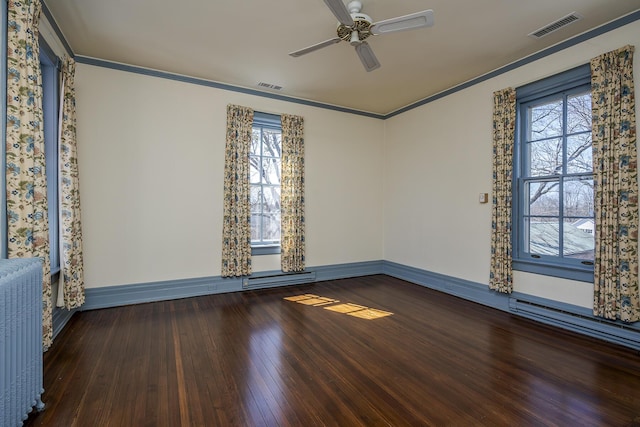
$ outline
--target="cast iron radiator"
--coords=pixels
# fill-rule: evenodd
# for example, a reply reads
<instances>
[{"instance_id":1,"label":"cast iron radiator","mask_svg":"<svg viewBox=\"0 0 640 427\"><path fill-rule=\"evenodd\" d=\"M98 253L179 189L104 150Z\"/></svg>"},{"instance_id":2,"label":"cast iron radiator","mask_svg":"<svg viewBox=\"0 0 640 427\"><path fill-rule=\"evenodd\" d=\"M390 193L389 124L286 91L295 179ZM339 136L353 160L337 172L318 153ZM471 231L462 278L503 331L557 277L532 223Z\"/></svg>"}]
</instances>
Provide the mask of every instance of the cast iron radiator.
<instances>
[{"instance_id":1,"label":"cast iron radiator","mask_svg":"<svg viewBox=\"0 0 640 427\"><path fill-rule=\"evenodd\" d=\"M42 299L42 268L40 259L1 259L0 264L0 426L21 426L34 406L38 410L45 409L41 398L43 390Z\"/></svg>"}]
</instances>

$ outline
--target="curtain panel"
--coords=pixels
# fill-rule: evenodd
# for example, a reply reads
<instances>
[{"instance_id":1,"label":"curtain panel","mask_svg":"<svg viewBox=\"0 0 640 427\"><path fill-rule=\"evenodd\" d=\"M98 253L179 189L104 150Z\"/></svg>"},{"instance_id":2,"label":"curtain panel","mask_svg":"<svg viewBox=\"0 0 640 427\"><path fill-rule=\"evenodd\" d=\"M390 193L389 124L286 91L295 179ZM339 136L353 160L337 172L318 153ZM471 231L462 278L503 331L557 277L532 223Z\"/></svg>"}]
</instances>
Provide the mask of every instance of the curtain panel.
<instances>
[{"instance_id":1,"label":"curtain panel","mask_svg":"<svg viewBox=\"0 0 640 427\"><path fill-rule=\"evenodd\" d=\"M222 277L236 277L250 275L252 271L251 264L251 239L250 220L249 159L254 111L250 108L230 104L227 108L227 124L225 154L222 251Z\"/></svg>"},{"instance_id":2,"label":"curtain panel","mask_svg":"<svg viewBox=\"0 0 640 427\"><path fill-rule=\"evenodd\" d=\"M42 259L43 271L42 295L43 299L43 345L45 351L52 344L52 297L50 267L49 233L42 100L42 78L39 59L39 20L41 12L41 0L9 0L7 11L7 83L6 179L8 258L36 257Z\"/></svg>"},{"instance_id":3,"label":"curtain panel","mask_svg":"<svg viewBox=\"0 0 640 427\"><path fill-rule=\"evenodd\" d=\"M283 114L281 118L282 132L282 166L281 189L281 267L283 272L294 272L303 271L305 267L305 205L304 192L305 188L304 141L304 121L302 117Z\"/></svg>"},{"instance_id":4,"label":"curtain panel","mask_svg":"<svg viewBox=\"0 0 640 427\"><path fill-rule=\"evenodd\" d=\"M68 309L79 308L85 302L85 293L83 269L82 234L76 131L75 78L75 62L72 58L64 57L62 64L62 92L59 128L59 201L60 223L60 259L61 269L59 295L63 300L63 306Z\"/></svg>"},{"instance_id":5,"label":"curtain panel","mask_svg":"<svg viewBox=\"0 0 640 427\"><path fill-rule=\"evenodd\" d=\"M632 73L634 47L628 46L602 55L591 60L592 90L592 130L594 173L594 206L596 224L594 280L594 315L610 319L619 319L625 322L640 321L640 298L638 284L638 191L636 138L635 93Z\"/></svg>"},{"instance_id":6,"label":"curtain panel","mask_svg":"<svg viewBox=\"0 0 640 427\"><path fill-rule=\"evenodd\" d=\"M512 224L512 187L513 165L513 152L515 141L516 93L514 89L508 88L494 93L493 122L493 160L492 209L491 256L489 288L504 293L509 293L513 292L512 263L512 246L511 242Z\"/></svg>"}]
</instances>

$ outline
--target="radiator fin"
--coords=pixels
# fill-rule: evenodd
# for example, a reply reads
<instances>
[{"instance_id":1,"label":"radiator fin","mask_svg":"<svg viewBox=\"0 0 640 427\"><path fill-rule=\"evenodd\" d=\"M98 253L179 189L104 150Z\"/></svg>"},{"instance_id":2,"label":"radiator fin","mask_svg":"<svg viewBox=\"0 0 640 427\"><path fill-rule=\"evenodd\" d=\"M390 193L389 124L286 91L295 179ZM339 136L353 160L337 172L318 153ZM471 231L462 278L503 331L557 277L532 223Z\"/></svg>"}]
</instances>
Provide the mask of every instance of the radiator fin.
<instances>
[{"instance_id":1,"label":"radiator fin","mask_svg":"<svg viewBox=\"0 0 640 427\"><path fill-rule=\"evenodd\" d=\"M39 259L12 259L10 260L0 260L0 426L20 426L34 406L40 411L44 408L41 398L43 386L42 297L42 267Z\"/></svg>"}]
</instances>

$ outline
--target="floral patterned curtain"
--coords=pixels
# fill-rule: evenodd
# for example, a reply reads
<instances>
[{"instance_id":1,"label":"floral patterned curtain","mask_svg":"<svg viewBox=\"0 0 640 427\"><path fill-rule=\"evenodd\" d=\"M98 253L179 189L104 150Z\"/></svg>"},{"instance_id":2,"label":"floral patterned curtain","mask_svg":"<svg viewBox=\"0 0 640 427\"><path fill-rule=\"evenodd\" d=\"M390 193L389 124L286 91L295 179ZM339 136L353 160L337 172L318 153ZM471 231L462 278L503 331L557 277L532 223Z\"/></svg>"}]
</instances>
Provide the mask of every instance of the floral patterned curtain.
<instances>
[{"instance_id":1,"label":"floral patterned curtain","mask_svg":"<svg viewBox=\"0 0 640 427\"><path fill-rule=\"evenodd\" d=\"M250 146L252 138L253 110L246 107L231 105L227 106L227 123L224 178L224 203L223 226L222 263L221 277L237 277L251 274L251 241L250 218L249 165Z\"/></svg>"},{"instance_id":2,"label":"floral patterned curtain","mask_svg":"<svg viewBox=\"0 0 640 427\"><path fill-rule=\"evenodd\" d=\"M62 94L60 114L59 162L59 201L60 223L60 257L61 271L59 296L63 297L64 308L71 309L80 307L85 302L83 264L81 217L77 151L76 134L75 89L74 81L75 75L75 61L71 58L65 57L62 63Z\"/></svg>"},{"instance_id":3,"label":"floral patterned curtain","mask_svg":"<svg viewBox=\"0 0 640 427\"><path fill-rule=\"evenodd\" d=\"M40 0L9 0L7 11L7 86L6 179L8 258L37 257L43 261L43 345L45 350L49 348L52 342L52 294L51 287L47 195L42 100L42 79L39 58L39 31L38 27L41 10Z\"/></svg>"},{"instance_id":4,"label":"floral patterned curtain","mask_svg":"<svg viewBox=\"0 0 640 427\"><path fill-rule=\"evenodd\" d=\"M508 88L494 93L493 126L493 169L491 257L489 288L504 293L509 293L513 292L512 271L512 247L511 242L512 220L512 186L513 164L513 149L515 141L516 93L514 89Z\"/></svg>"},{"instance_id":5,"label":"floral patterned curtain","mask_svg":"<svg viewBox=\"0 0 640 427\"><path fill-rule=\"evenodd\" d=\"M282 130L282 167L281 190L281 267L283 272L290 272L303 271L305 267L305 229L304 170L304 142L303 131L304 121L302 117L283 114L281 118Z\"/></svg>"},{"instance_id":6,"label":"floral patterned curtain","mask_svg":"<svg viewBox=\"0 0 640 427\"><path fill-rule=\"evenodd\" d=\"M635 106L634 97L635 92L632 73L634 47L628 46L602 55L591 60L592 88L592 131L594 171L596 236L594 278L594 315L610 319L619 319L626 322L640 321L640 299L638 281L638 189Z\"/></svg>"}]
</instances>

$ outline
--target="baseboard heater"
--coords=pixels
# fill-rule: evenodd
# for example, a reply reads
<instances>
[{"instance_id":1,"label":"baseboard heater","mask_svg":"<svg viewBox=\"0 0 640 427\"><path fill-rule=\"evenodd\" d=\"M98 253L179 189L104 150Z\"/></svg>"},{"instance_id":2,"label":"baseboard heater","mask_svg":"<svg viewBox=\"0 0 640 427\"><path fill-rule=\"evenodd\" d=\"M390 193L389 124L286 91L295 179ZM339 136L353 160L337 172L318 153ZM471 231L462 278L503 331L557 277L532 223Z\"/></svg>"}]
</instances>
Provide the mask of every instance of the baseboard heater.
<instances>
[{"instance_id":1,"label":"baseboard heater","mask_svg":"<svg viewBox=\"0 0 640 427\"><path fill-rule=\"evenodd\" d=\"M316 276L315 272L311 271L307 272L285 273L279 273L260 275L250 277L243 279L242 283L243 289L256 289L274 287L305 284L315 282Z\"/></svg>"},{"instance_id":2,"label":"baseboard heater","mask_svg":"<svg viewBox=\"0 0 640 427\"><path fill-rule=\"evenodd\" d=\"M509 310L515 314L554 326L635 349L640 351L640 327L636 324L626 324L622 322L616 322L586 314L576 313L528 301L515 298L511 298L509 304Z\"/></svg>"}]
</instances>

